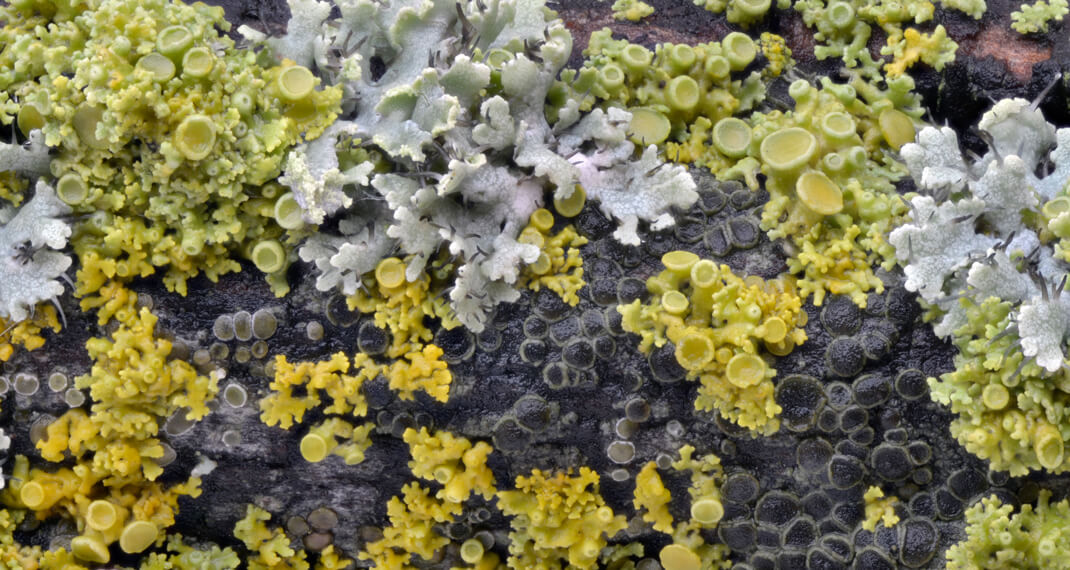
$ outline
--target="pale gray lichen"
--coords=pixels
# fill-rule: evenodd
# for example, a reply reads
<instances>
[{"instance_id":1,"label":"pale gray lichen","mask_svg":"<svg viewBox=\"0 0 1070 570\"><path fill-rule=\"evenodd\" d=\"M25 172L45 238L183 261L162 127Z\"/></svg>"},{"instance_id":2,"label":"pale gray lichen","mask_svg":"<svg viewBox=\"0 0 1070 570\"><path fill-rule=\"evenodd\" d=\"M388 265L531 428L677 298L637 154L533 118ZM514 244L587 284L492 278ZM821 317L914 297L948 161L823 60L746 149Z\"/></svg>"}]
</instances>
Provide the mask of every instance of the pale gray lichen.
<instances>
[{"instance_id":1,"label":"pale gray lichen","mask_svg":"<svg viewBox=\"0 0 1070 570\"><path fill-rule=\"evenodd\" d=\"M964 300L979 304L992 296L1016 305L1013 315L1023 354L1051 373L1063 366L1070 330L1070 296L1060 294L1066 283L1068 257L1052 245L1052 234L1064 238L1069 236L1056 221L1046 219L1064 210L1070 178L1070 129L1055 129L1032 104L1019 98L1000 101L980 120L979 127L991 149L975 161L967 162L952 129L927 127L919 133L918 142L904 145L901 154L921 191L930 194L911 198L911 221L892 231L889 238L906 273L906 288L919 293L924 301L944 313L934 329L939 336L949 336L967 321Z\"/></svg>"},{"instance_id":2,"label":"pale gray lichen","mask_svg":"<svg viewBox=\"0 0 1070 570\"><path fill-rule=\"evenodd\" d=\"M49 147L45 144L43 131L39 130L32 130L29 135L28 140L22 144L0 142L0 172L13 171L22 176L32 179L49 174L50 166Z\"/></svg>"},{"instance_id":3,"label":"pale gray lichen","mask_svg":"<svg viewBox=\"0 0 1070 570\"><path fill-rule=\"evenodd\" d=\"M60 216L70 213L70 208L57 198L53 189L43 181L38 181L32 198L18 209L9 206L0 208L0 318L11 321L21 321L29 318L33 307L38 303L61 295L64 289L57 280L73 262L70 257L57 251L65 247L72 228Z\"/></svg>"},{"instance_id":4,"label":"pale gray lichen","mask_svg":"<svg viewBox=\"0 0 1070 570\"><path fill-rule=\"evenodd\" d=\"M346 118L316 141L293 151L281 181L292 188L308 222L319 223L334 215L341 219L338 234L317 233L300 249L300 257L318 267L317 288L355 294L362 277L384 257L398 254L408 259L406 277L414 281L438 256L447 256L454 269L449 299L459 321L478 332L496 305L519 298L516 286L521 267L538 259L539 249L516 238L550 191L556 198L568 198L580 184L590 198L621 225L615 236L627 243L637 243L640 220L659 228L673 224L670 208L690 206L697 198L694 182L681 166L663 164L652 147L639 154L624 132L631 115L623 111L580 113L578 101L561 102L552 122L547 117L548 96L572 50L571 36L540 0L478 0L455 2L343 0L338 3L342 17L315 25L291 25L285 44L266 39L268 47L281 47L280 56L293 57L284 47L302 33L307 44L317 46L313 58L329 80L344 85L343 107ZM355 141L384 159L375 170L368 166L342 171L333 147ZM292 11L308 0L291 0Z\"/></svg>"}]
</instances>

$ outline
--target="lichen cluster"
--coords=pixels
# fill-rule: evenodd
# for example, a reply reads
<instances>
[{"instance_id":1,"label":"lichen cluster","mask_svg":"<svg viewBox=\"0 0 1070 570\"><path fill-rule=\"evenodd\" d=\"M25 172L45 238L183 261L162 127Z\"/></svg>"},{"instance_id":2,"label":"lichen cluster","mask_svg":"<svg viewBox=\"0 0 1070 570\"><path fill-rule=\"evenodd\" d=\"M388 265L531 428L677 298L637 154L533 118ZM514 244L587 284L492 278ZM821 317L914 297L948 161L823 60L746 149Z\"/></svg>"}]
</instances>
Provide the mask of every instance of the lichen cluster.
<instances>
[{"instance_id":1,"label":"lichen cluster","mask_svg":"<svg viewBox=\"0 0 1070 570\"><path fill-rule=\"evenodd\" d=\"M967 526L966 540L946 552L948 568L1065 567L1067 503L1014 478L1035 472L1036 482L1067 470L1070 316L1065 290L1070 249L1070 129L1057 129L1024 99L1000 100L977 125L983 156L961 149L955 131L926 125L920 94L956 58L957 46L928 0L695 0L723 28L696 45L615 38L609 28L591 34L581 64L570 67L573 33L542 0L290 0L286 30L231 29L221 8L163 0L13 0L0 9L0 122L11 139L0 147L0 415L0 532L0 568L80 570L133 564L142 570L407 568L685 570L740 567L917 568L944 563L937 554ZM1047 35L1068 11L1064 0L1050 0L1011 14L1014 30ZM816 78L795 64L813 30L813 56L841 72ZM636 23L654 11L644 2L621 0L603 10ZM978 19L988 10L983 0L944 0L942 7ZM800 26L778 25L790 8Z\"/></svg>"}]
</instances>

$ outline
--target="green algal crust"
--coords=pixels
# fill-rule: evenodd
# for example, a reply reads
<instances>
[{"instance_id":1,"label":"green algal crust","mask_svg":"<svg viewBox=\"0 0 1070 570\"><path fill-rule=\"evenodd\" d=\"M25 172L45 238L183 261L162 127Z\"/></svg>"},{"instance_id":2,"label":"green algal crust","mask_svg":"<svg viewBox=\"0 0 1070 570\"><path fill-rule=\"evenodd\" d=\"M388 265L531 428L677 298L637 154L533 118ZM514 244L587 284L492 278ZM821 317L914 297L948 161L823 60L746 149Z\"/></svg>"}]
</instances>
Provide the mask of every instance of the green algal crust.
<instances>
[{"instance_id":1,"label":"green algal crust","mask_svg":"<svg viewBox=\"0 0 1070 570\"><path fill-rule=\"evenodd\" d=\"M1019 11L1011 13L1012 22L1011 27L1022 34L1033 33L1047 33L1050 22L1061 22L1070 10L1067 0L1053 0L1049 1L1039 0L1033 4L1022 4Z\"/></svg>"},{"instance_id":2,"label":"green algal crust","mask_svg":"<svg viewBox=\"0 0 1070 570\"><path fill-rule=\"evenodd\" d=\"M815 29L815 54L817 58L840 57L849 68L857 68L870 79L881 79L880 65L884 62L884 73L889 77L901 76L908 67L920 60L939 70L947 63L953 60L958 45L947 37L944 27L937 25L930 34L916 28L903 26L911 23L921 24L932 19L935 6L927 0L907 0L903 2L884 0L873 2L866 0L798 0L793 6L801 13L807 26ZM868 42L872 32L872 25L879 25L888 38L880 54L893 56L891 61L874 60L869 51Z\"/></svg>"},{"instance_id":3,"label":"green algal crust","mask_svg":"<svg viewBox=\"0 0 1070 570\"><path fill-rule=\"evenodd\" d=\"M72 242L82 266L78 275L77 294L90 294L109 279L153 274L160 267L167 287L184 294L186 279L202 272L212 279L240 268L235 258L248 257L255 243L277 239L289 253L298 234L289 236L272 218L273 193L263 185L279 175L287 149L305 138L314 138L336 116L342 88L320 88L307 69L287 63L269 69L259 65L255 52L235 50L233 41L221 33L229 29L221 8L162 1L91 0L58 8L26 2L4 8L0 18L9 23L0 34L0 97L21 105L0 112L0 121L42 129L45 143L54 149L49 171L62 181L61 195L77 214L94 214L75 225ZM280 295L288 288L280 272L268 279Z\"/></svg>"},{"instance_id":4,"label":"green algal crust","mask_svg":"<svg viewBox=\"0 0 1070 570\"><path fill-rule=\"evenodd\" d=\"M616 0L612 6L613 13L616 20L627 20L633 22L637 22L644 18L653 14L655 10L652 6L640 0Z\"/></svg>"},{"instance_id":5,"label":"green algal crust","mask_svg":"<svg viewBox=\"0 0 1070 570\"><path fill-rule=\"evenodd\" d=\"M355 295L362 277L399 250L406 261L405 280L416 283L442 257L436 280L444 282L455 317L475 332L483 329L488 313L499 303L515 300L521 266L537 262L540 251L516 238L549 190L556 201L567 201L580 191L620 225L615 235L622 242L638 243L638 225L642 220L659 229L674 223L670 210L697 200L693 181L682 167L663 166L655 147L639 148L625 136L630 114L619 109L582 112L579 98L557 79L573 47L570 34L540 0L504 0L489 7L480 1L455 3L408 0L389 4L360 0L341 5L341 17L323 26L310 26L305 42L332 47L314 56L327 81L344 89L343 107L353 110L354 120L334 123L322 137L289 153L282 178L307 225L339 217L338 233L317 233L301 247L300 256L318 267L317 288ZM288 197L278 219L293 227L299 223ZM395 51L384 69L373 70L372 62L381 62L384 45ZM296 44L302 25L292 27L285 42ZM352 160L355 144L367 153L366 161ZM309 2L292 2L292 12L308 7Z\"/></svg>"},{"instance_id":6,"label":"green algal crust","mask_svg":"<svg viewBox=\"0 0 1070 570\"><path fill-rule=\"evenodd\" d=\"M994 570L1007 568L1036 569L1066 567L1066 553L1070 548L1070 502L1065 499L1056 503L1050 503L1051 491L1043 489L1038 492L1036 505L1023 505L1019 513L1013 514L1014 505L1004 505L996 496L986 497L966 511L966 539L950 547L947 552L947 569L952 570Z\"/></svg>"}]
</instances>

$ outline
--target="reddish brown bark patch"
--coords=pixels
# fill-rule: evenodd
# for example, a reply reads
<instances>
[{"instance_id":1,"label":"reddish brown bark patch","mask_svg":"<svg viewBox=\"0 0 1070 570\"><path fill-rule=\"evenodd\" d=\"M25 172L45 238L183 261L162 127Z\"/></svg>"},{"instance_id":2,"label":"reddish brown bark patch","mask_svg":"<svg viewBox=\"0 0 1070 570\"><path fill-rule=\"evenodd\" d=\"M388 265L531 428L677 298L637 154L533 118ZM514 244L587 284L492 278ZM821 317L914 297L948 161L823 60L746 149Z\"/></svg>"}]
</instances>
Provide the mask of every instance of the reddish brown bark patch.
<instances>
[{"instance_id":1,"label":"reddish brown bark patch","mask_svg":"<svg viewBox=\"0 0 1070 570\"><path fill-rule=\"evenodd\" d=\"M989 56L1003 64L1011 74L1023 83L1028 82L1032 75L1032 69L1034 64L1050 59L1052 52L1051 46L1041 45L1024 37L1013 30L995 25L990 25L985 27L976 35L959 39L959 54L979 59Z\"/></svg>"}]
</instances>

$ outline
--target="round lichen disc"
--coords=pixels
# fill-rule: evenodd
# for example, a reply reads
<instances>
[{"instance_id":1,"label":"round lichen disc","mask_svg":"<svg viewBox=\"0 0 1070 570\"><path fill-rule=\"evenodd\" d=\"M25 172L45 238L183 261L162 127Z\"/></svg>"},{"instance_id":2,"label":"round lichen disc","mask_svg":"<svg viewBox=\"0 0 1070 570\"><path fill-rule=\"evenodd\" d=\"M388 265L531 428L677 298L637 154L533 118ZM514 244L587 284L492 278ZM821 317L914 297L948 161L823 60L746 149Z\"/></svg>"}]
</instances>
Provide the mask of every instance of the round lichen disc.
<instances>
[{"instance_id":1,"label":"round lichen disc","mask_svg":"<svg viewBox=\"0 0 1070 570\"><path fill-rule=\"evenodd\" d=\"M304 436L300 443L300 451L303 458L310 463L316 463L324 460L329 452L327 444L323 437L315 433L311 433Z\"/></svg>"},{"instance_id":2,"label":"round lichen disc","mask_svg":"<svg viewBox=\"0 0 1070 570\"><path fill-rule=\"evenodd\" d=\"M309 95L313 91L315 84L315 78L309 70L302 66L291 66L282 71L278 79L279 94L284 100L292 102L302 99Z\"/></svg>"},{"instance_id":3,"label":"round lichen disc","mask_svg":"<svg viewBox=\"0 0 1070 570\"><path fill-rule=\"evenodd\" d=\"M292 192L287 192L279 197L276 201L274 208L274 215L278 224L285 229L298 229L304 226L304 221L301 208Z\"/></svg>"},{"instance_id":4,"label":"round lichen disc","mask_svg":"<svg viewBox=\"0 0 1070 570\"><path fill-rule=\"evenodd\" d=\"M765 378L766 364L760 357L753 354L745 353L741 353L732 357L727 366L726 371L726 376L731 383L742 388L746 388L755 385Z\"/></svg>"},{"instance_id":5,"label":"round lichen disc","mask_svg":"<svg viewBox=\"0 0 1070 570\"><path fill-rule=\"evenodd\" d=\"M986 407L992 410L1000 410L1007 406L1010 400L1010 396L1006 387L1001 384L990 384L983 389L982 394L982 401Z\"/></svg>"},{"instance_id":6,"label":"round lichen disc","mask_svg":"<svg viewBox=\"0 0 1070 570\"><path fill-rule=\"evenodd\" d=\"M22 503L31 509L35 509L43 505L46 500L46 492L43 486L34 480L23 485L20 491L20 499Z\"/></svg>"},{"instance_id":7,"label":"round lichen disc","mask_svg":"<svg viewBox=\"0 0 1070 570\"><path fill-rule=\"evenodd\" d=\"M763 323L764 334L763 338L766 342L773 343L779 343L784 340L787 333L787 325L780 317L771 317Z\"/></svg>"},{"instance_id":8,"label":"round lichen disc","mask_svg":"<svg viewBox=\"0 0 1070 570\"><path fill-rule=\"evenodd\" d=\"M118 519L119 514L115 506L111 503L105 500L95 500L89 504L86 517L86 524L91 528L102 531L113 527Z\"/></svg>"},{"instance_id":9,"label":"round lichen disc","mask_svg":"<svg viewBox=\"0 0 1070 570\"><path fill-rule=\"evenodd\" d=\"M714 524L720 521L724 514L724 509L722 504L719 500L712 498L708 498L696 501L692 504L691 511L692 518L701 524L706 525Z\"/></svg>"},{"instance_id":10,"label":"round lichen disc","mask_svg":"<svg viewBox=\"0 0 1070 570\"><path fill-rule=\"evenodd\" d=\"M485 549L481 541L475 538L470 538L461 544L460 554L463 561L469 564L476 564L482 560Z\"/></svg>"},{"instance_id":11,"label":"round lichen disc","mask_svg":"<svg viewBox=\"0 0 1070 570\"><path fill-rule=\"evenodd\" d=\"M701 560L695 552L685 546L678 544L670 544L663 548L660 553L659 557L662 567L666 570L701 570Z\"/></svg>"},{"instance_id":12,"label":"round lichen disc","mask_svg":"<svg viewBox=\"0 0 1070 570\"><path fill-rule=\"evenodd\" d=\"M771 0L734 0L733 6L744 13L756 17L760 17L766 13L767 13L771 6Z\"/></svg>"},{"instance_id":13,"label":"round lichen disc","mask_svg":"<svg viewBox=\"0 0 1070 570\"><path fill-rule=\"evenodd\" d=\"M286 256L285 251L280 243L276 240L265 240L256 244L252 251L252 260L259 270L265 273L274 273L279 271L286 267Z\"/></svg>"},{"instance_id":14,"label":"round lichen disc","mask_svg":"<svg viewBox=\"0 0 1070 570\"><path fill-rule=\"evenodd\" d=\"M693 286L702 288L714 286L719 276L717 265L710 260L700 260L691 267L690 275Z\"/></svg>"},{"instance_id":15,"label":"round lichen disc","mask_svg":"<svg viewBox=\"0 0 1070 570\"><path fill-rule=\"evenodd\" d=\"M72 172L64 175L57 181L56 188L57 195L61 200L70 205L74 205L81 204L88 196L88 189L84 181L80 175Z\"/></svg>"},{"instance_id":16,"label":"round lichen disc","mask_svg":"<svg viewBox=\"0 0 1070 570\"><path fill-rule=\"evenodd\" d=\"M630 109L632 116L628 129L629 135L632 141L642 145L659 144L666 140L671 130L671 123L663 114L653 109L643 107Z\"/></svg>"},{"instance_id":17,"label":"round lichen disc","mask_svg":"<svg viewBox=\"0 0 1070 570\"><path fill-rule=\"evenodd\" d=\"M777 131L764 138L760 146L760 155L763 162L771 169L778 172L784 172L796 169L807 163L814 155L817 149L817 141L813 134L799 127L792 127Z\"/></svg>"},{"instance_id":18,"label":"round lichen disc","mask_svg":"<svg viewBox=\"0 0 1070 570\"><path fill-rule=\"evenodd\" d=\"M214 57L208 49L203 47L198 47L189 50L182 59L183 69L183 74L192 77L199 78L207 76L211 71L214 65Z\"/></svg>"},{"instance_id":19,"label":"round lichen disc","mask_svg":"<svg viewBox=\"0 0 1070 570\"><path fill-rule=\"evenodd\" d=\"M103 117L103 111L101 108L83 104L75 112L73 120L73 126L80 140L89 147L97 149L102 149L107 147L107 142L97 137L96 132L96 128Z\"/></svg>"},{"instance_id":20,"label":"round lichen disc","mask_svg":"<svg viewBox=\"0 0 1070 570\"><path fill-rule=\"evenodd\" d=\"M134 521L127 524L124 528L120 536L119 543L122 550L127 553L137 553L146 549L154 543L158 536L158 529L154 523L147 521Z\"/></svg>"},{"instance_id":21,"label":"round lichen disc","mask_svg":"<svg viewBox=\"0 0 1070 570\"><path fill-rule=\"evenodd\" d=\"M733 117L729 117L719 121L713 129L713 142L718 151L730 158L738 158L745 155L751 142L751 129L743 120Z\"/></svg>"},{"instance_id":22,"label":"round lichen disc","mask_svg":"<svg viewBox=\"0 0 1070 570\"><path fill-rule=\"evenodd\" d=\"M843 208L843 196L842 191L836 183L823 173L815 171L810 171L800 176L796 183L796 192L799 199L809 210L821 215L832 215L840 212Z\"/></svg>"},{"instance_id":23,"label":"round lichen disc","mask_svg":"<svg viewBox=\"0 0 1070 570\"><path fill-rule=\"evenodd\" d=\"M576 185L572 193L564 198L560 198L555 195L553 202L555 210L562 216L567 217L572 217L576 216L581 212L586 200L586 193L581 185Z\"/></svg>"},{"instance_id":24,"label":"round lichen disc","mask_svg":"<svg viewBox=\"0 0 1070 570\"><path fill-rule=\"evenodd\" d=\"M405 281L405 264L399 259L395 257L391 257L380 261L375 270L375 276L377 281L382 287L390 289L401 286Z\"/></svg>"},{"instance_id":25,"label":"round lichen disc","mask_svg":"<svg viewBox=\"0 0 1070 570\"><path fill-rule=\"evenodd\" d=\"M184 26L174 25L166 28L160 32L157 37L157 49L165 55L173 57L182 54L193 45L193 37L189 30Z\"/></svg>"},{"instance_id":26,"label":"round lichen disc","mask_svg":"<svg viewBox=\"0 0 1070 570\"><path fill-rule=\"evenodd\" d=\"M200 160L206 158L211 152L214 146L216 138L215 126L209 117L202 115L191 115L181 122L175 133L175 146L182 154L186 158L190 160Z\"/></svg>"},{"instance_id":27,"label":"round lichen disc","mask_svg":"<svg viewBox=\"0 0 1070 570\"><path fill-rule=\"evenodd\" d=\"M878 121L882 135L889 146L894 150L899 150L902 146L915 140L916 134L916 129L913 121L909 116L902 112L895 109L886 109L878 116Z\"/></svg>"},{"instance_id":28,"label":"round lichen disc","mask_svg":"<svg viewBox=\"0 0 1070 570\"><path fill-rule=\"evenodd\" d=\"M681 111L691 111L697 106L701 94L700 89L696 81L689 76L677 76L669 82L665 91L668 104L674 109Z\"/></svg>"},{"instance_id":29,"label":"round lichen disc","mask_svg":"<svg viewBox=\"0 0 1070 570\"><path fill-rule=\"evenodd\" d=\"M821 120L821 128L826 137L837 141L841 141L847 139L856 133L856 125L854 120L849 114L841 112L835 112L825 115Z\"/></svg>"},{"instance_id":30,"label":"round lichen disc","mask_svg":"<svg viewBox=\"0 0 1070 570\"><path fill-rule=\"evenodd\" d=\"M757 47L752 39L746 34L739 32L733 32L722 38L722 45L724 48L724 53L734 71L740 71L747 67L755 58L758 52Z\"/></svg>"},{"instance_id":31,"label":"round lichen disc","mask_svg":"<svg viewBox=\"0 0 1070 570\"><path fill-rule=\"evenodd\" d=\"M109 562L110 558L110 554L107 547L95 538L83 536L79 536L71 539L71 551L74 556L84 561L105 564Z\"/></svg>"},{"instance_id":32,"label":"round lichen disc","mask_svg":"<svg viewBox=\"0 0 1070 570\"><path fill-rule=\"evenodd\" d=\"M677 360L682 366L690 371L697 371L701 369L712 361L714 356L714 347L712 341L704 335L697 333L688 333L683 336L677 344L676 353Z\"/></svg>"},{"instance_id":33,"label":"round lichen disc","mask_svg":"<svg viewBox=\"0 0 1070 570\"><path fill-rule=\"evenodd\" d=\"M45 124L45 118L35 104L29 103L25 103L20 106L17 116L17 123L20 130L23 134L28 136L31 131L35 129L41 129Z\"/></svg>"}]
</instances>

